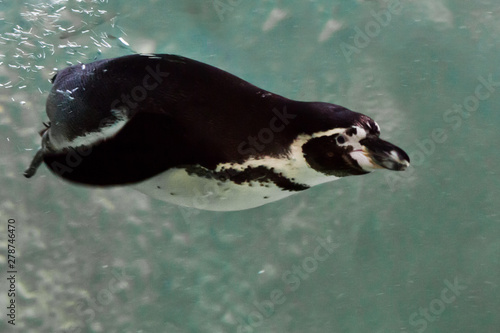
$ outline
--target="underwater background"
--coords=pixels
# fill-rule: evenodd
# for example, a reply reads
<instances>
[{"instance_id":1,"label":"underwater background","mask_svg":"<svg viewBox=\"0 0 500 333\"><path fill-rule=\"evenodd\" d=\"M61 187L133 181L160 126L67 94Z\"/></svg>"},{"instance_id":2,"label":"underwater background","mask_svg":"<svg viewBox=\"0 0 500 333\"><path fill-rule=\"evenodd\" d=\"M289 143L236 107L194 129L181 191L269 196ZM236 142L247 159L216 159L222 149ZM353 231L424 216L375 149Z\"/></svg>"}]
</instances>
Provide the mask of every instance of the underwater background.
<instances>
[{"instance_id":1,"label":"underwater background","mask_svg":"<svg viewBox=\"0 0 500 333\"><path fill-rule=\"evenodd\" d=\"M500 3L493 1L416 0L252 1L236 0L130 1L120 0L24 1L0 0L0 332L123 332L127 333L242 332L402 332L500 332L500 152ZM211 212L173 206L128 188L103 189L78 186L59 179L42 166L34 178L27 180L22 174L41 142L38 133L46 120L45 102L55 71L69 65L134 53L175 53L219 67L262 88L296 100L333 102L373 117L382 128L382 137L408 151L413 165L405 172L378 171L361 177L350 177L320 186L266 206L239 212ZM15 297L10 297L9 246L15 244ZM13 298L16 306L14 324L8 315Z\"/></svg>"}]
</instances>

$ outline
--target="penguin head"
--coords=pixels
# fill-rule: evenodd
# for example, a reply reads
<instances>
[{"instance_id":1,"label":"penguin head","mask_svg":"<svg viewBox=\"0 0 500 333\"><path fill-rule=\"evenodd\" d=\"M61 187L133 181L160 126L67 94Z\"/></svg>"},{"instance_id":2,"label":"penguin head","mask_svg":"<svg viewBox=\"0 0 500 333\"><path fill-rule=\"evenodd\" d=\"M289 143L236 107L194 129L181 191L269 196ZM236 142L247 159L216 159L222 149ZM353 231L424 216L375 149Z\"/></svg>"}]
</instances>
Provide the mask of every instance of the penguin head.
<instances>
[{"instance_id":1,"label":"penguin head","mask_svg":"<svg viewBox=\"0 0 500 333\"><path fill-rule=\"evenodd\" d=\"M326 175L340 177L365 174L377 169L386 169L398 171L404 171L409 165L410 160L407 154L400 148L384 140L380 139L380 127L373 119L361 114L350 112L358 116L351 126L342 127L338 127L325 131L313 133L302 147L304 157L310 167Z\"/></svg>"}]
</instances>

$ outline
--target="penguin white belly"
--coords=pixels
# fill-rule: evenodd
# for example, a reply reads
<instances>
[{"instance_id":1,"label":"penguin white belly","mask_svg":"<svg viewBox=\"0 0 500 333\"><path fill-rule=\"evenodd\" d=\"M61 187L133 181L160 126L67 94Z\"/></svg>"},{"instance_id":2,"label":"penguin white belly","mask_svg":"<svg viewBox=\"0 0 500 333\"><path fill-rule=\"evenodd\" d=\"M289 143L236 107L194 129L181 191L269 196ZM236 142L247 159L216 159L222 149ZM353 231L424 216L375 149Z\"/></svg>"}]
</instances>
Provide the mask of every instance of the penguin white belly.
<instances>
[{"instance_id":1,"label":"penguin white belly","mask_svg":"<svg viewBox=\"0 0 500 333\"><path fill-rule=\"evenodd\" d=\"M132 186L137 190L160 200L183 206L215 211L234 211L247 209L256 207L282 199L298 192L283 190L275 184L271 182L262 182L254 181L238 184L228 180L223 181L190 174L183 169L174 168Z\"/></svg>"}]
</instances>

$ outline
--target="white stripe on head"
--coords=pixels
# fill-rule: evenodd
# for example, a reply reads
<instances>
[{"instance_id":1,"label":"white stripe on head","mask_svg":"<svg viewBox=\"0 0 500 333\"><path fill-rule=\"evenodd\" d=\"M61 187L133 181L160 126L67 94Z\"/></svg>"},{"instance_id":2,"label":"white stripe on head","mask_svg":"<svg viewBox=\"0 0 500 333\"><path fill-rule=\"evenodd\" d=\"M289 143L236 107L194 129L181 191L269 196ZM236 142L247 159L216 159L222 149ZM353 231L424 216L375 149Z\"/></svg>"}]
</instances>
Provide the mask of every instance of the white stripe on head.
<instances>
[{"instance_id":1,"label":"white stripe on head","mask_svg":"<svg viewBox=\"0 0 500 333\"><path fill-rule=\"evenodd\" d=\"M321 132L317 132L312 134L301 134L294 140L290 146L288 155L280 158L267 156L258 158L251 157L241 164L226 163L218 165L215 171L219 172L225 169L233 169L241 171L249 167L255 168L260 166L264 166L270 169L274 169L275 172L280 173L287 178L295 182L312 186L338 179L340 177L332 176L328 176L323 173L317 171L310 167L305 158L301 147L311 139L339 134L347 130L343 128L337 128Z\"/></svg>"},{"instance_id":2,"label":"white stripe on head","mask_svg":"<svg viewBox=\"0 0 500 333\"><path fill-rule=\"evenodd\" d=\"M334 129L328 130L326 131L313 133L311 136L308 137L312 138L316 138L321 137L334 135L335 134L339 134L345 131L347 129L343 128L336 128Z\"/></svg>"}]
</instances>

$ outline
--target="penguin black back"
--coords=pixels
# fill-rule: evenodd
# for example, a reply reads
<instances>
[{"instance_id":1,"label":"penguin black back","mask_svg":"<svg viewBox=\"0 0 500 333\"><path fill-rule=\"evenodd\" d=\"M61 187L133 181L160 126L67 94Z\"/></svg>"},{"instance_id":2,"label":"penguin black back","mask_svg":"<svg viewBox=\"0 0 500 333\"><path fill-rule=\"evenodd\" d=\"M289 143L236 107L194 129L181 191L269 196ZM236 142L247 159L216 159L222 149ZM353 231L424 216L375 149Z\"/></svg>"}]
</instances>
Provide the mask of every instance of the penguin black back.
<instances>
[{"instance_id":1,"label":"penguin black back","mask_svg":"<svg viewBox=\"0 0 500 333\"><path fill-rule=\"evenodd\" d=\"M196 163L209 168L222 161L241 160L245 158L237 150L237 145L247 139L244 129L249 133L256 133L272 119L272 109L285 107L290 101L260 89L228 73L211 66L186 58L169 55L154 56L132 55L115 59L98 61L85 65L75 65L61 71L55 76L53 88L47 100L47 112L50 119L59 119L51 124L51 142L54 147L74 148L63 145L88 134L99 140L99 133L124 118L133 121L127 124L110 140L105 140L92 147L92 152L77 166L61 175L72 181L98 185L106 185L132 183L149 177L169 167ZM49 168L64 170L67 153L46 154L45 161ZM281 153L280 148L290 143L293 138L289 137L265 146L265 152L273 155ZM133 165L136 170L133 175L125 169ZM99 162L105 155L110 161L104 165ZM268 95L264 98L255 98L259 93ZM161 142L163 145L155 145L150 142ZM266 110L267 114L255 110Z\"/></svg>"}]
</instances>

